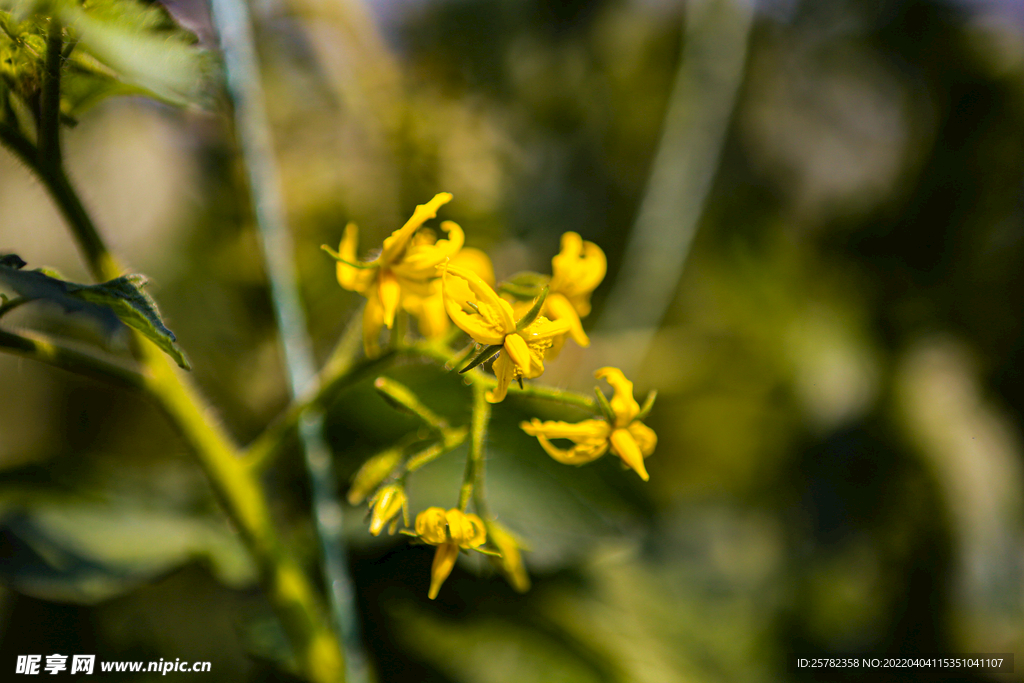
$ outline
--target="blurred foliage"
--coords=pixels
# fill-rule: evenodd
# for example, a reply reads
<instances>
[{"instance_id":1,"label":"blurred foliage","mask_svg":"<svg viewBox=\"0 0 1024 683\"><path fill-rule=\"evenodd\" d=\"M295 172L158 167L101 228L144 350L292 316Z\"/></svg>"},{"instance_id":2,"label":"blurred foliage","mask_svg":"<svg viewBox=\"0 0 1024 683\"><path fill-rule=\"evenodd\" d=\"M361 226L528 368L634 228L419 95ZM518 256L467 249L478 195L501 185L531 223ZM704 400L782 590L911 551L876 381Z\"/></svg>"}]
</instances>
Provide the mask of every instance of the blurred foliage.
<instances>
[{"instance_id":1,"label":"blurred foliage","mask_svg":"<svg viewBox=\"0 0 1024 683\"><path fill-rule=\"evenodd\" d=\"M660 393L648 423L660 436L645 485L609 457L579 469L557 465L517 425L522 418L578 419L514 396L493 421L488 446L488 496L501 523L526 542L534 589L519 596L484 562L460 562L435 603L426 601L431 550L367 532L362 508L348 508L346 530L366 646L380 681L705 681L813 680L787 670L788 653L1023 651L1021 586L1024 382L1024 24L1016 4L919 0L759 3L744 82L710 196L669 315L646 350L594 334L594 346L642 356L636 394ZM599 319L642 198L680 52L684 8L671 1L395 0L260 5L256 32L314 344L325 358L359 300L338 287L320 243L336 244L347 220L358 222L368 245L392 231L414 203L443 190L456 195L446 215L466 229L467 243L491 252L499 279L525 269L546 272L560 235L570 229L603 246L610 276L594 294L594 319ZM276 679L273 631L263 597L238 587L248 575L205 486L156 412L127 394L0 357L0 468L0 554L10 590L1 597L4 660L29 652L95 652L108 659L192 658L213 660L212 681ZM135 269L153 274L161 309L194 363L196 378L234 434L251 439L287 402L272 315L228 119L219 112L170 112L140 100L98 105L68 136L71 167ZM348 389L328 410L328 434L343 487L366 459L421 427L415 418L391 409L367 380ZM62 243L60 221L7 157L0 159L0 199L19 219L0 224L0 246L78 276L75 254ZM305 473L294 450L283 455L266 474L291 541L314 564ZM99 45L109 33L96 29L93 56L132 84L173 100L195 83L195 65L133 59ZM454 427L467 424L470 405L457 376L408 362L387 371ZM409 476L411 510L455 499L464 446ZM125 22L99 11L90 19L136 35L140 48L164 40L161 25L132 10ZM550 371L584 391L593 385L568 348ZM74 328L47 310L22 307L4 319ZM201 2L170 4L183 22L209 36ZM374 51L349 36L379 26L383 58ZM115 154L136 145L145 150L129 164ZM156 207L169 225L146 223Z\"/></svg>"}]
</instances>

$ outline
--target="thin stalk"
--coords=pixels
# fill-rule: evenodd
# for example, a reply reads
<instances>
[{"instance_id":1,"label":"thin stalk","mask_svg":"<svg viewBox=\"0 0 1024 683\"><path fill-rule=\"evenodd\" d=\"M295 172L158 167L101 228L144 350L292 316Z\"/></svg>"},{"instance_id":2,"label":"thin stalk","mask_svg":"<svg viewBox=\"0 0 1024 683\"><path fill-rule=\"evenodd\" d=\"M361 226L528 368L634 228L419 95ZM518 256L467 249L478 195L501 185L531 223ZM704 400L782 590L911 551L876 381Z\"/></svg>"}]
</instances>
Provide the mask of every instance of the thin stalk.
<instances>
[{"instance_id":1,"label":"thin stalk","mask_svg":"<svg viewBox=\"0 0 1024 683\"><path fill-rule=\"evenodd\" d=\"M486 399L487 388L482 381L475 381L472 386L473 392L473 408L471 424L471 439L469 449L469 459L473 464L473 499L477 514L486 519L491 519L486 501L484 486L485 474L485 445L491 414L491 405Z\"/></svg>"},{"instance_id":2,"label":"thin stalk","mask_svg":"<svg viewBox=\"0 0 1024 683\"><path fill-rule=\"evenodd\" d=\"M38 152L40 165L48 167L58 167L61 162L60 139L60 94L63 41L63 27L55 17L50 17L46 48L45 66L40 103L40 112L38 126Z\"/></svg>"},{"instance_id":3,"label":"thin stalk","mask_svg":"<svg viewBox=\"0 0 1024 683\"><path fill-rule=\"evenodd\" d=\"M233 106L236 125L270 286L272 300L282 342L292 398L316 390L318 380L294 263L294 247L285 221L283 203L252 30L252 20L245 0L212 0L212 15L224 56L227 85ZM352 584L347 571L342 531L344 512L338 497L331 452L323 437L324 418L322 409L308 409L299 414L299 435L311 484L313 512L321 553L321 567L334 625L345 644L348 677L354 681L366 679L365 664L360 647Z\"/></svg>"},{"instance_id":4,"label":"thin stalk","mask_svg":"<svg viewBox=\"0 0 1024 683\"><path fill-rule=\"evenodd\" d=\"M143 389L146 385L146 379L143 374L134 369L104 359L94 355L67 347L35 334L26 332L16 333L0 330L0 350L8 352L79 374L84 375L130 388Z\"/></svg>"}]
</instances>

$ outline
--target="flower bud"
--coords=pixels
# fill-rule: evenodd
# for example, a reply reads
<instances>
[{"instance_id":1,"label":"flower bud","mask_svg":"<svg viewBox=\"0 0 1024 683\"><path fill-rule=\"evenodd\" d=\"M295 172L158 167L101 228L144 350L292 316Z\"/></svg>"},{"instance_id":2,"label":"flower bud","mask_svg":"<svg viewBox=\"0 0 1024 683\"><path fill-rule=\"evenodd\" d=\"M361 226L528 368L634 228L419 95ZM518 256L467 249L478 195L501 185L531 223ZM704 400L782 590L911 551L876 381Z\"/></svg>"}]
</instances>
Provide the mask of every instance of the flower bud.
<instances>
[{"instance_id":1,"label":"flower bud","mask_svg":"<svg viewBox=\"0 0 1024 683\"><path fill-rule=\"evenodd\" d=\"M393 533L398 521L396 517L401 511L406 518L405 512L407 503L406 495L402 486L398 484L392 484L382 488L374 498L369 531L375 536L379 535L381 531L388 522L393 521L390 533Z\"/></svg>"}]
</instances>

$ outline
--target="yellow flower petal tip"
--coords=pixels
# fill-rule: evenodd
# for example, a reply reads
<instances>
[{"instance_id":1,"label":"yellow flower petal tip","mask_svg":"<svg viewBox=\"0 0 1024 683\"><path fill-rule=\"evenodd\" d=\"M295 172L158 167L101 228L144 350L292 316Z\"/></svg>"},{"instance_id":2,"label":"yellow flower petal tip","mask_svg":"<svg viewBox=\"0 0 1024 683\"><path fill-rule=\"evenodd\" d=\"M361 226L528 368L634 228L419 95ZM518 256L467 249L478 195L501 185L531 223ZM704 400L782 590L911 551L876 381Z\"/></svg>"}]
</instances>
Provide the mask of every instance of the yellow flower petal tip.
<instances>
[{"instance_id":1,"label":"yellow flower petal tip","mask_svg":"<svg viewBox=\"0 0 1024 683\"><path fill-rule=\"evenodd\" d=\"M357 255L358 233L355 223L349 223L344 231L337 255L336 274L340 287L364 295L368 300L363 320L364 351L369 358L380 354L378 336L382 328L392 329L397 311L401 308L415 315L428 318L420 327L425 327L434 335L445 332L447 320L439 321L439 306L422 302L438 290L431 285L438 275L436 266L458 254L464 243L463 230L454 222L446 221L440 226L448 238L439 240L431 229L419 230L426 221L435 217L439 208L453 199L451 193L441 192L425 204L418 205L408 221L384 240L380 253L374 260L360 262Z\"/></svg>"},{"instance_id":2,"label":"yellow flower petal tip","mask_svg":"<svg viewBox=\"0 0 1024 683\"><path fill-rule=\"evenodd\" d=\"M454 566L460 548L467 550L477 548L484 544L487 538L486 526L481 518L474 514L465 513L455 508L446 511L439 507L431 507L419 513L415 521L415 532L423 542L437 546L431 570L431 585L428 598L435 599L441 586L450 574Z\"/></svg>"}]
</instances>

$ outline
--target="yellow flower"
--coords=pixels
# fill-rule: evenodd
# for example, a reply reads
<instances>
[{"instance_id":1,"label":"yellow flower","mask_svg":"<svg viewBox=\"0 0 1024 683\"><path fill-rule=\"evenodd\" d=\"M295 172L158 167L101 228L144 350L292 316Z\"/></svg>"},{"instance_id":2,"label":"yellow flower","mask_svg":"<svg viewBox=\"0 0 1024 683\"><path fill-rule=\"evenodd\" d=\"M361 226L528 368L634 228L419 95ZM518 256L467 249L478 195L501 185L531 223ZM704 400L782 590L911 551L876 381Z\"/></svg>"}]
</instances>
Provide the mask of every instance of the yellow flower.
<instances>
[{"instance_id":1,"label":"yellow flower","mask_svg":"<svg viewBox=\"0 0 1024 683\"><path fill-rule=\"evenodd\" d=\"M645 481L649 479L643 460L652 453L657 443L657 435L638 419L640 407L633 397L633 385L618 368L604 367L595 372L595 378L608 380L615 392L610 402L611 420L593 419L574 424L558 421L542 422L535 418L529 422L520 423L521 428L532 436L536 436L541 445L550 456L562 464L581 465L592 461L603 455L609 448L617 455ZM567 439L575 443L570 449L560 449L553 445L549 439Z\"/></svg>"},{"instance_id":2,"label":"yellow flower","mask_svg":"<svg viewBox=\"0 0 1024 683\"><path fill-rule=\"evenodd\" d=\"M458 253L464 243L464 233L458 225L450 221L443 222L440 228L448 234L448 239L438 240L432 231L419 231L425 221L435 217L438 209L453 198L450 193L438 193L426 204L417 206L413 215L404 226L384 240L380 254L373 261L358 262L357 257L358 236L356 226L352 222L347 225L337 253L337 280L342 287L368 297L363 318L363 335L364 349L369 357L379 354L378 337L382 327L391 328L398 308L404 295L428 296L430 292L430 282L436 278L436 269L439 264Z\"/></svg>"},{"instance_id":3,"label":"yellow flower","mask_svg":"<svg viewBox=\"0 0 1024 683\"><path fill-rule=\"evenodd\" d=\"M397 526L400 511L407 527L408 525L407 498L402 486L398 484L391 484L380 489L371 501L371 516L369 532L377 537L386 524L391 523L389 534L393 534Z\"/></svg>"},{"instance_id":4,"label":"yellow flower","mask_svg":"<svg viewBox=\"0 0 1024 683\"><path fill-rule=\"evenodd\" d=\"M505 398L509 384L514 379L535 378L543 374L545 353L552 345L554 339L568 331L569 323L562 321L552 321L540 315L524 327L516 321L511 305L500 297L481 277L467 269L446 264L442 276L442 289L445 309L452 321L478 343L487 346L500 346L502 352L492 366L498 381L496 388L487 394L487 400L492 403L500 402Z\"/></svg>"},{"instance_id":5,"label":"yellow flower","mask_svg":"<svg viewBox=\"0 0 1024 683\"><path fill-rule=\"evenodd\" d=\"M425 297L411 292L403 297L402 306L409 313L417 318L420 332L426 338L434 339L442 336L449 330L451 323L444 307L441 279L435 279L430 284L430 293ZM487 254L476 248L463 248L450 259L450 264L470 270L478 275L493 288L494 276L493 267Z\"/></svg>"},{"instance_id":6,"label":"yellow flower","mask_svg":"<svg viewBox=\"0 0 1024 683\"><path fill-rule=\"evenodd\" d=\"M484 523L478 515L464 513L455 508L446 511L439 507L431 507L418 514L415 523L416 534L423 542L437 546L431 570L431 585L428 595L429 599L435 599L441 586L452 571L460 549L475 549L484 544L487 537Z\"/></svg>"},{"instance_id":7,"label":"yellow flower","mask_svg":"<svg viewBox=\"0 0 1024 683\"><path fill-rule=\"evenodd\" d=\"M577 344L583 347L589 346L590 342L582 327L581 319L591 312L590 295L603 280L608 265L604 252L595 243L584 241L576 232L566 232L561 239L561 250L552 260L552 275L549 293L542 313L552 320L564 320L570 323L569 333Z\"/></svg>"}]
</instances>

